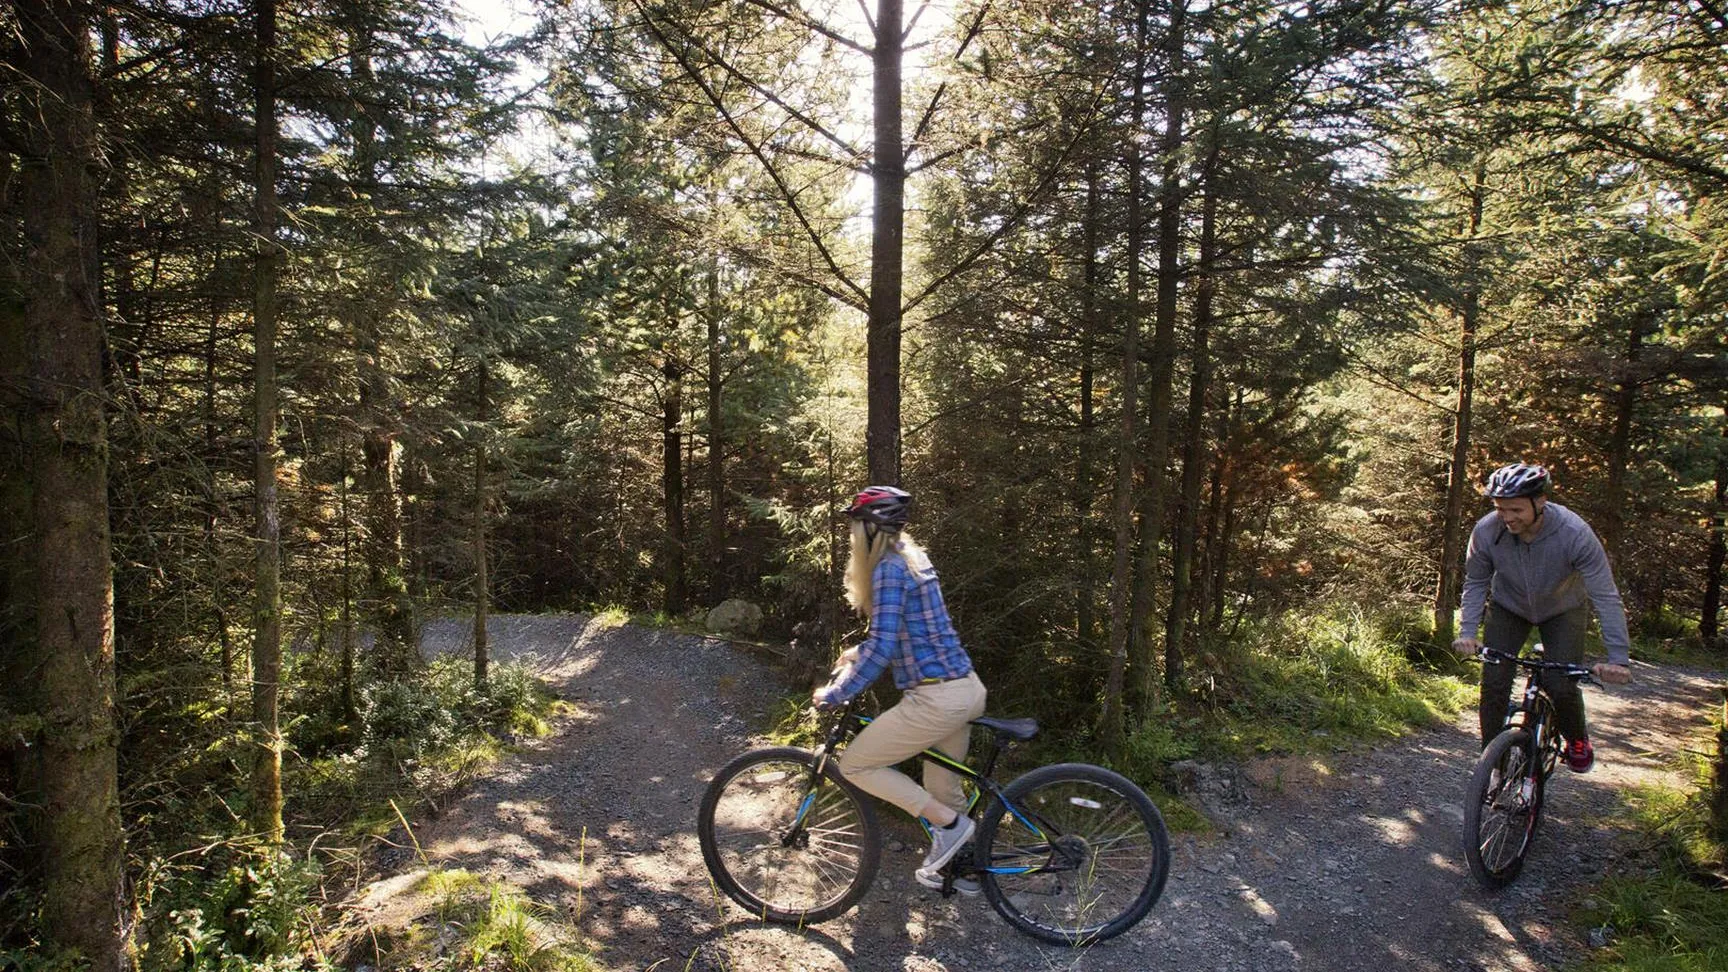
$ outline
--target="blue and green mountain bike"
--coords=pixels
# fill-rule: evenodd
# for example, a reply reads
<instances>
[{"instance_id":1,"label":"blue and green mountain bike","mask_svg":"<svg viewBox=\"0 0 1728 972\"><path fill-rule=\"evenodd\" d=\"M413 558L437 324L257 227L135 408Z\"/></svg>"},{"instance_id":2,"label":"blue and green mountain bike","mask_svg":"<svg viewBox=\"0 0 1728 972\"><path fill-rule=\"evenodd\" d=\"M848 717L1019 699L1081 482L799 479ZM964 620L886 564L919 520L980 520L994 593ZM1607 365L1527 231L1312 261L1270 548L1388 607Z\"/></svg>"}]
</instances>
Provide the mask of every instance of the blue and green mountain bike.
<instances>
[{"instance_id":1,"label":"blue and green mountain bike","mask_svg":"<svg viewBox=\"0 0 1728 972\"><path fill-rule=\"evenodd\" d=\"M971 853L963 851L944 871L943 894L952 894L956 878L976 879L993 908L1019 930L1052 943L1083 946L1119 935L1138 923L1156 903L1167 880L1170 852L1166 829L1156 806L1140 788L1118 773L1091 764L1067 763L1036 768L1002 787L991 776L999 753L1012 743L1031 739L1038 730L1035 720L984 718L973 721L991 735L978 769L930 749L921 754L970 780L975 797L970 812L978 824ZM837 771L838 751L872 720L848 705L834 714L815 750L776 746L745 753L720 770L707 789L699 811L698 834L705 861L719 888L760 920L801 925L825 921L852 909L869 890L880 864L882 832L869 797L844 780Z\"/></svg>"}]
</instances>

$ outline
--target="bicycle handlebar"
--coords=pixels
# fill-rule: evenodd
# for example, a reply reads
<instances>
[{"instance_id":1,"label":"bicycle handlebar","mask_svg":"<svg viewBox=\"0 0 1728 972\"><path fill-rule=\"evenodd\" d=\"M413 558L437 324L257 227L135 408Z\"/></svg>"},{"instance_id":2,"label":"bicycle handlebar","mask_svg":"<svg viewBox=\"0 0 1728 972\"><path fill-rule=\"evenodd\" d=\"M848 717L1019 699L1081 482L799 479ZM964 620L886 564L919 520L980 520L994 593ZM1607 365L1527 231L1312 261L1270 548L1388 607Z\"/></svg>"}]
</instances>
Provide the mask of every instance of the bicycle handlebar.
<instances>
[{"instance_id":1,"label":"bicycle handlebar","mask_svg":"<svg viewBox=\"0 0 1728 972\"><path fill-rule=\"evenodd\" d=\"M1498 664L1509 662L1528 669L1558 671L1567 676L1588 684L1601 685L1590 668L1568 662L1551 662L1543 660L1529 659L1484 646L1476 657L1487 664Z\"/></svg>"}]
</instances>

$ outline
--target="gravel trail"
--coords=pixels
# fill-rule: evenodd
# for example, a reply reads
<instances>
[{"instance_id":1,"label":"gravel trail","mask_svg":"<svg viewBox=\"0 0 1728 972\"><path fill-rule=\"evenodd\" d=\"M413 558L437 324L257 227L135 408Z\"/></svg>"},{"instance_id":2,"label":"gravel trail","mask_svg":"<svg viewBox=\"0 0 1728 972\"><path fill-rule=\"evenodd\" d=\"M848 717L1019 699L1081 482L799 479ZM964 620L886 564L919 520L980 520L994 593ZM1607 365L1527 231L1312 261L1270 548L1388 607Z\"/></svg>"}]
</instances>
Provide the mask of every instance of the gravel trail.
<instances>
[{"instance_id":1,"label":"gravel trail","mask_svg":"<svg viewBox=\"0 0 1728 972\"><path fill-rule=\"evenodd\" d=\"M1516 885L1494 896L1476 890L1460 854L1461 798L1475 752L1472 710L1456 723L1371 749L1352 748L1314 758L1269 759L1214 776L1203 801L1219 829L1209 836L1172 835L1173 867L1165 894L1146 921L1119 939L1079 951L1046 946L1014 931L979 898L945 900L911 881L923 849L910 823L892 824L877 886L856 911L804 931L753 924L711 888L694 834L695 810L712 771L758 742L751 733L781 689L767 665L725 641L602 623L581 614L492 618L494 654L534 665L578 710L551 737L528 744L432 820L417 823L416 836L431 861L509 881L574 924L608 969L901 972L1160 969L1265 972L1281 970L1533 970L1574 961L1589 947L1568 917L1586 883L1611 872L1640 847L1626 826L1619 792L1645 782L1680 784L1674 756L1703 731L1721 674L1639 664L1634 685L1586 693L1599 762L1591 775L1557 774L1537 847ZM401 854L398 879L381 881L361 897L361 911L384 915L418 861ZM428 651L467 651L465 622L428 624Z\"/></svg>"}]
</instances>

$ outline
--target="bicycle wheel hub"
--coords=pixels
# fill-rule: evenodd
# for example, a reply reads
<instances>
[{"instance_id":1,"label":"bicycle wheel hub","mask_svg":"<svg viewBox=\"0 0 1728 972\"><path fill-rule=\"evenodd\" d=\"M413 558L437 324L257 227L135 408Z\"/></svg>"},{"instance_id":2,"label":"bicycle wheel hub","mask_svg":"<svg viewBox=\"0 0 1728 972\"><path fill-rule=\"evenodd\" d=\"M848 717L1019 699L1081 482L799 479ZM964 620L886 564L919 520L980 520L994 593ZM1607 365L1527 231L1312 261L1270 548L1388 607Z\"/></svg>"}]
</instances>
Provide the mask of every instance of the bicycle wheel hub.
<instances>
[{"instance_id":1,"label":"bicycle wheel hub","mask_svg":"<svg viewBox=\"0 0 1728 972\"><path fill-rule=\"evenodd\" d=\"M1051 843L1051 863L1053 867L1064 869L1079 869L1088 857L1089 846L1085 838L1075 835L1063 835Z\"/></svg>"}]
</instances>

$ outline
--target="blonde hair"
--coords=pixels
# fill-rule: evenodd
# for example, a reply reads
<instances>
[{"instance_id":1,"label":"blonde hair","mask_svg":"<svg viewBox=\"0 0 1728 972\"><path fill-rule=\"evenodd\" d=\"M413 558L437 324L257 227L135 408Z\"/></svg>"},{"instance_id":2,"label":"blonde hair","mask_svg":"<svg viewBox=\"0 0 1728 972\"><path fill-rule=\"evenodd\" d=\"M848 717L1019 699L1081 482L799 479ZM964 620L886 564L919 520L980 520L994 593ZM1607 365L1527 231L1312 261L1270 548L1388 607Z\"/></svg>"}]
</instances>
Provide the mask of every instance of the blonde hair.
<instances>
[{"instance_id":1,"label":"blonde hair","mask_svg":"<svg viewBox=\"0 0 1728 972\"><path fill-rule=\"evenodd\" d=\"M868 537L864 522L854 521L851 525L851 547L844 578L845 595L849 604L868 619L873 606L873 572L890 549L899 552L909 564L921 569L928 566L928 558L922 547L904 531L896 532L878 529L873 537Z\"/></svg>"}]
</instances>

